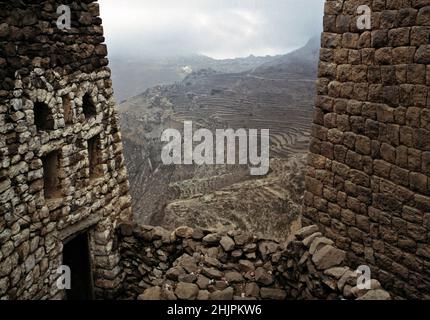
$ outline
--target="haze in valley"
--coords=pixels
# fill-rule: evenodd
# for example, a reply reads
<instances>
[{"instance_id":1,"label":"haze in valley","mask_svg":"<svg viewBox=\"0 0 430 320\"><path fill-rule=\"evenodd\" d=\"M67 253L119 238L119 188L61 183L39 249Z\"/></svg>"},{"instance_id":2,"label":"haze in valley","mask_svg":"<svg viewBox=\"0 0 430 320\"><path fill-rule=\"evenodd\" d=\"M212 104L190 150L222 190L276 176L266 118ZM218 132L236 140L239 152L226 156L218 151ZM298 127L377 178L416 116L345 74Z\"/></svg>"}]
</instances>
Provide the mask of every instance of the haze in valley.
<instances>
[{"instance_id":1,"label":"haze in valley","mask_svg":"<svg viewBox=\"0 0 430 320\"><path fill-rule=\"evenodd\" d=\"M299 222L304 186L304 169L310 134L319 48L319 35L322 29L323 0L192 0L182 1L162 0L152 1L130 0L121 1L101 0L103 18L116 97L119 107L126 162L129 174L135 217L138 223L156 225L172 228L183 225L221 230L238 229L278 237L287 237ZM168 128L182 129L184 121L193 121L195 129L202 128L213 130L220 128L270 129L271 171L264 177L250 177L248 166L240 165L198 166L165 166L161 161L161 133Z\"/></svg>"}]
</instances>

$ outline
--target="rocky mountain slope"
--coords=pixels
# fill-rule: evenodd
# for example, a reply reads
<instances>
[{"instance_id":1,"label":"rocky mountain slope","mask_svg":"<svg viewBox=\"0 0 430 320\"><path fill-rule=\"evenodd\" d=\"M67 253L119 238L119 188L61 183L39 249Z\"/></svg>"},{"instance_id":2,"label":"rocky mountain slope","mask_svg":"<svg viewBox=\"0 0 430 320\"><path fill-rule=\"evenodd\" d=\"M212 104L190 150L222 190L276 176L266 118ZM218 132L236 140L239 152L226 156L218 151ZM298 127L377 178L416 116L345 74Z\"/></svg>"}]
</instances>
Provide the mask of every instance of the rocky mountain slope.
<instances>
[{"instance_id":1,"label":"rocky mountain slope","mask_svg":"<svg viewBox=\"0 0 430 320\"><path fill-rule=\"evenodd\" d=\"M223 229L238 229L281 237L285 237L299 216L303 186L303 173L305 165L305 152L308 146L312 113L317 49L310 42L299 54L295 52L280 58L278 64L262 65L245 72L233 73L224 73L209 69L200 70L189 75L181 82L171 85L154 87L120 105L125 152L133 196L136 220L144 224L162 225L169 228L185 225L196 227ZM189 165L164 166L160 159L162 145L160 139L162 131L167 128L183 129L183 121L193 121L195 127L203 127L213 130L220 128L270 129L271 141L271 166L269 174L263 177L250 176L248 166L199 166ZM305 57L314 56L315 65L309 66L310 60L305 58L302 63L296 59L301 56Z\"/></svg>"},{"instance_id":2,"label":"rocky mountain slope","mask_svg":"<svg viewBox=\"0 0 430 320\"><path fill-rule=\"evenodd\" d=\"M278 58L277 56L273 56L259 57L251 56L244 58L218 60L202 55L188 55L190 56L163 58L158 58L126 56L115 56L110 58L110 65L113 71L112 76L117 100L120 102L128 98L136 96L144 91L157 85L170 84L181 81L191 72L206 68L210 68L219 72L226 73L233 72L237 73L247 71Z\"/></svg>"}]
</instances>

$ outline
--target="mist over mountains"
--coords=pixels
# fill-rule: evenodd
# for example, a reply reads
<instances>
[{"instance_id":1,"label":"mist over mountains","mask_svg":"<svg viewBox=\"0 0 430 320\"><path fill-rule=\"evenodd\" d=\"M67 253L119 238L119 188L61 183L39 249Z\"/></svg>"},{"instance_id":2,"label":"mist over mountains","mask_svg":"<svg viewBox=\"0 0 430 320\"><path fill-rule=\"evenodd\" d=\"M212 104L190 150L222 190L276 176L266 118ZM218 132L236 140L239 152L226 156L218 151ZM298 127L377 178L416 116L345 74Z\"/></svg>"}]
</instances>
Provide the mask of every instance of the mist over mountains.
<instances>
[{"instance_id":1,"label":"mist over mountains","mask_svg":"<svg viewBox=\"0 0 430 320\"><path fill-rule=\"evenodd\" d=\"M253 70L257 73L262 72L270 72L270 70L280 66L287 71L291 73L309 73L316 72L316 57L318 56L319 44L319 37L313 37L305 46L285 55L265 56L257 56L251 55L245 58L225 59L220 60L198 54L182 56L158 57L130 55L124 54L123 56L117 55L110 58L110 65L113 71L112 77L114 85L116 100L120 103L127 99L140 94L149 88L159 85L171 84L182 80L193 71L197 71L201 69L212 69L221 73L239 73ZM300 70L300 68L304 68L309 70ZM279 72L283 70L275 70L275 72Z\"/></svg>"},{"instance_id":2,"label":"mist over mountains","mask_svg":"<svg viewBox=\"0 0 430 320\"><path fill-rule=\"evenodd\" d=\"M194 55L158 58L152 57L143 57L133 56L125 57L118 56L110 58L110 64L113 71L113 80L115 88L116 101L121 102L125 99L138 95L147 89L157 85L170 84L183 80L190 72L202 69L212 69L219 72L230 73L238 73L253 69L264 64L274 60L281 56L273 56L259 57L251 56L244 58L218 60L202 55Z\"/></svg>"}]
</instances>

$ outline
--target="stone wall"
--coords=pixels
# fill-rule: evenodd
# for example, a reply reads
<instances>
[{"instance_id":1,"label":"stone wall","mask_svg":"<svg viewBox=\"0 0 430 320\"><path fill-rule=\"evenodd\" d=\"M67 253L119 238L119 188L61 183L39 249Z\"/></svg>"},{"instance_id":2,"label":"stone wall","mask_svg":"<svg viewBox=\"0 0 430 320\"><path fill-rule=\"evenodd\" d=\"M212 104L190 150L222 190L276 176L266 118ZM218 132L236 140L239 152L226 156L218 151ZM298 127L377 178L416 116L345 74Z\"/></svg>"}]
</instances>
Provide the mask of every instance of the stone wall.
<instances>
[{"instance_id":1,"label":"stone wall","mask_svg":"<svg viewBox=\"0 0 430 320\"><path fill-rule=\"evenodd\" d=\"M121 273L118 267L119 254L115 245L115 231L118 221L130 218L130 199L117 116L114 105L112 85L101 23L98 4L92 1L0 1L0 299L48 299L64 297L64 292L56 287L57 269L63 262L63 244L81 231L89 231L90 252L93 272L96 297L112 297L121 282ZM72 15L72 30L62 31L56 27L57 9L62 4L70 5Z\"/></svg>"},{"instance_id":2,"label":"stone wall","mask_svg":"<svg viewBox=\"0 0 430 320\"><path fill-rule=\"evenodd\" d=\"M307 224L318 224L325 236L333 240L337 247L346 251L348 260L353 267L363 264L371 266L373 275L379 279L389 291L401 297L414 298L430 298L430 85L430 0L328 0L325 4L324 30L320 58L318 89L309 160L309 168L306 180L307 188L303 221ZM368 5L372 11L371 30L358 30L356 25L358 5Z\"/></svg>"},{"instance_id":3,"label":"stone wall","mask_svg":"<svg viewBox=\"0 0 430 320\"><path fill-rule=\"evenodd\" d=\"M209 231L182 227L170 232L160 227L141 227L125 223L120 226L121 267L125 274L122 299L157 300L161 299L170 300L230 300L265 299L274 300L297 299L390 299L390 295L382 289L378 281L372 280L370 290L357 290L357 273L345 266L345 252L335 247L332 241L322 236L317 226L306 227L296 233L291 242L279 242L275 240L262 238L237 231L227 233L214 233Z\"/></svg>"}]
</instances>

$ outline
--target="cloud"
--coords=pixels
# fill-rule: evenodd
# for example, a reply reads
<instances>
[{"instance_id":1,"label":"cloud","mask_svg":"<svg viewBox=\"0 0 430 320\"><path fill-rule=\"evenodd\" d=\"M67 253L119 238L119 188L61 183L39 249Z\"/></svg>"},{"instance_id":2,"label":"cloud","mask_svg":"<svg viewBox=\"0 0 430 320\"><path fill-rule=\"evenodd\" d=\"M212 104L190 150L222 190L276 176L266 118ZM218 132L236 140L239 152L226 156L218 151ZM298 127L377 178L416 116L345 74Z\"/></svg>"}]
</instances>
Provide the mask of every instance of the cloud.
<instances>
[{"instance_id":1,"label":"cloud","mask_svg":"<svg viewBox=\"0 0 430 320\"><path fill-rule=\"evenodd\" d=\"M99 0L105 33L110 50L111 55L121 54L158 56L163 55L183 55L195 53L208 55L217 58L237 57L241 56L275 54L285 53L306 43L308 39L322 30L323 0L120 0Z\"/></svg>"}]
</instances>

